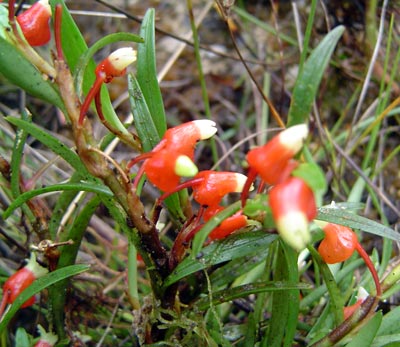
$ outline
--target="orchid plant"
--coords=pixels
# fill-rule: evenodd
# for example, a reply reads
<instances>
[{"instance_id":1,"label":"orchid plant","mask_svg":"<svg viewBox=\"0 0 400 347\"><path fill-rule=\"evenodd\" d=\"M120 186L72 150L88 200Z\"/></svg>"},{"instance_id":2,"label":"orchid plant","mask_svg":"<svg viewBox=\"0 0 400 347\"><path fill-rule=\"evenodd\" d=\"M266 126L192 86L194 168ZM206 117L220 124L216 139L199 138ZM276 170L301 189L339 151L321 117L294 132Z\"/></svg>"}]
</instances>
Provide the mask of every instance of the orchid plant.
<instances>
[{"instance_id":1,"label":"orchid plant","mask_svg":"<svg viewBox=\"0 0 400 347\"><path fill-rule=\"evenodd\" d=\"M247 151L241 172L223 171L213 168L198 170L196 145L201 141L204 146L217 134L218 123L209 119L196 119L168 128L155 69L154 28L154 10L149 10L144 18L140 34L121 33L107 36L88 49L63 0L40 0L19 14L15 14L15 1L10 0L7 7L0 3L1 15L7 15L0 32L0 71L11 83L37 98L56 107L67 118L74 144L72 149L33 122L27 111L5 119L21 132L10 155L0 155L0 173L10 199L8 206L3 206L2 218L6 223L18 225L22 219L29 230L26 253L31 253L29 263L4 281L0 311L0 334L16 335L14 329L6 330L18 310L34 305L47 329L38 326L40 333L36 346L64 346L83 339L82 334L72 327L70 309L78 288L84 285L84 277L71 277L94 270L77 259L91 219L100 205L105 208L113 221L113 227L128 243L128 262L123 270L126 298L120 298L111 319L130 321L125 338L130 346L153 345L266 346L290 346L302 339L305 345L330 346L347 343L353 334L367 334L363 328L377 323L379 301L398 286L400 267L395 261L387 275L377 264L376 253L371 256L361 247L360 237L351 228L378 234L388 239L398 240L397 234L387 227L332 205L323 206L327 187L324 174L312 157L307 144L314 136L310 128L309 114L324 70L343 31L342 26L332 30L308 58L297 80L287 124L262 145ZM68 180L44 187L36 187L34 180L27 179L20 168L27 134L35 138L71 166L74 172ZM113 109L105 84L112 83L115 78L127 78L133 119L133 124L124 124ZM247 317L236 325L225 324L229 306L236 307L235 300L257 294L256 309L250 309ZM374 289L366 272L362 274L363 295L354 303L360 285L349 273L349 266L363 268L354 251L361 257L372 275ZM130 151L128 160L118 160L105 149L111 141L122 142ZM104 46L129 41L96 64L93 57ZM314 283L302 281L302 276L310 265L320 277ZM302 86L311 82L312 88L300 107L298 102ZM93 129L96 121L105 126L107 135L100 139ZM60 192L55 203L50 208L43 193ZM45 45L52 53L52 61L45 57L35 47ZM157 196L150 204L145 190L155 187ZM340 271L328 264L349 263ZM316 309L322 309L325 321L316 317ZM164 233L165 217L170 230ZM40 302L34 299L37 293L42 293ZM346 290L343 279L353 289ZM77 200L80 192L86 199ZM305 266L299 259L307 259ZM123 314L117 313L123 305Z\"/></svg>"}]
</instances>

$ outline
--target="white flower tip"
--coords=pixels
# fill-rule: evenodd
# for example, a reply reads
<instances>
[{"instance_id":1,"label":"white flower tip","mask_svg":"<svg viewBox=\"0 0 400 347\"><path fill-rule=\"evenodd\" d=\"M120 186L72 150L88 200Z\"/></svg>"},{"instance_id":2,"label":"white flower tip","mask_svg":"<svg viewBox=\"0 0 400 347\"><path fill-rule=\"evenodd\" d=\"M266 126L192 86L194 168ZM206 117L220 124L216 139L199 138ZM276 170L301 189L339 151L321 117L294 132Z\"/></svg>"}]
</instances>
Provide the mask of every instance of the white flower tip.
<instances>
[{"instance_id":1,"label":"white flower tip","mask_svg":"<svg viewBox=\"0 0 400 347\"><path fill-rule=\"evenodd\" d=\"M358 300L362 300L364 301L369 295L368 291L363 287L361 285L358 289L357 294L357 298Z\"/></svg>"},{"instance_id":2,"label":"white flower tip","mask_svg":"<svg viewBox=\"0 0 400 347\"><path fill-rule=\"evenodd\" d=\"M51 12L51 7L48 0L39 0L39 2L43 7L44 5L44 7L51 16L52 10Z\"/></svg>"},{"instance_id":3,"label":"white flower tip","mask_svg":"<svg viewBox=\"0 0 400 347\"><path fill-rule=\"evenodd\" d=\"M235 173L236 179L236 188L234 192L238 192L238 193L242 192L245 184L247 180L247 176L244 175L239 173ZM250 190L251 191L255 188L253 187L255 186L251 185Z\"/></svg>"},{"instance_id":4,"label":"white flower tip","mask_svg":"<svg viewBox=\"0 0 400 347\"><path fill-rule=\"evenodd\" d=\"M180 155L176 160L175 164L175 168L174 171L176 175L183 177L191 177L195 176L198 172L198 168L197 167L189 157L185 155Z\"/></svg>"},{"instance_id":5,"label":"white flower tip","mask_svg":"<svg viewBox=\"0 0 400 347\"><path fill-rule=\"evenodd\" d=\"M203 140L211 138L217 131L216 124L214 121L206 119L201 119L203 120L194 120L193 122L196 126L198 129L200 134L199 137L200 140Z\"/></svg>"},{"instance_id":6,"label":"white flower tip","mask_svg":"<svg viewBox=\"0 0 400 347\"><path fill-rule=\"evenodd\" d=\"M309 132L307 124L299 124L286 129L279 134L279 139L280 143L286 147L291 149L296 154L301 148Z\"/></svg>"},{"instance_id":7,"label":"white flower tip","mask_svg":"<svg viewBox=\"0 0 400 347\"><path fill-rule=\"evenodd\" d=\"M121 71L131 64L136 61L137 57L137 51L130 47L124 47L119 49L118 49L113 52L109 55L108 59L111 65L117 70Z\"/></svg>"},{"instance_id":8,"label":"white flower tip","mask_svg":"<svg viewBox=\"0 0 400 347\"><path fill-rule=\"evenodd\" d=\"M277 228L280 235L285 242L293 248L298 251L300 251L306 248L307 244L311 242L311 235L309 229L309 225L307 217L304 213L297 211L287 213L276 221Z\"/></svg>"}]
</instances>

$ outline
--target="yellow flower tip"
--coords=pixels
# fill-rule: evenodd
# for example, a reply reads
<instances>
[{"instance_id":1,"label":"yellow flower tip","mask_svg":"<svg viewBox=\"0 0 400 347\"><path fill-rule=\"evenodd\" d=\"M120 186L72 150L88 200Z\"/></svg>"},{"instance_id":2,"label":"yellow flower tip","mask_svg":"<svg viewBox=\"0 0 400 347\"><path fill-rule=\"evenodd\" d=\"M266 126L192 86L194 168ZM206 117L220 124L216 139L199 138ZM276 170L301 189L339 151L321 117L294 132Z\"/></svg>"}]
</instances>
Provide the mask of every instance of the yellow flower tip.
<instances>
[{"instance_id":1,"label":"yellow flower tip","mask_svg":"<svg viewBox=\"0 0 400 347\"><path fill-rule=\"evenodd\" d=\"M307 244L311 243L311 235L309 229L309 223L306 214L302 212L298 211L292 211L294 212L287 213L276 221L276 225L279 233L283 240L290 246L296 250L300 251L306 248Z\"/></svg>"},{"instance_id":2,"label":"yellow flower tip","mask_svg":"<svg viewBox=\"0 0 400 347\"><path fill-rule=\"evenodd\" d=\"M198 168L197 167L194 163L188 156L184 155L179 155L176 160L174 171L176 175L183 177L191 177L195 176L198 172Z\"/></svg>"},{"instance_id":3,"label":"yellow flower tip","mask_svg":"<svg viewBox=\"0 0 400 347\"><path fill-rule=\"evenodd\" d=\"M215 122L207 119L204 119L200 120L194 120L193 122L196 126L198 129L200 134L199 137L200 140L203 140L211 138L217 131L216 124Z\"/></svg>"},{"instance_id":4,"label":"yellow flower tip","mask_svg":"<svg viewBox=\"0 0 400 347\"><path fill-rule=\"evenodd\" d=\"M119 49L118 49L111 53L108 58L109 63L111 64L114 69L121 71L131 64L136 61L137 57L137 51L130 47L124 47Z\"/></svg>"}]
</instances>

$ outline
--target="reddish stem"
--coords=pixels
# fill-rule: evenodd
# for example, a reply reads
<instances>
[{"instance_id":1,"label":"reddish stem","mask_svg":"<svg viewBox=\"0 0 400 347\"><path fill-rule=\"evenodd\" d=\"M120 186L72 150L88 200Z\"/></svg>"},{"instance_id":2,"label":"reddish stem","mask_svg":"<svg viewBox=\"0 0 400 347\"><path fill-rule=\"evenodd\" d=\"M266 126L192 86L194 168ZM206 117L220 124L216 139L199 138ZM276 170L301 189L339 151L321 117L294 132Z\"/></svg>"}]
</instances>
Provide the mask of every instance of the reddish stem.
<instances>
[{"instance_id":1,"label":"reddish stem","mask_svg":"<svg viewBox=\"0 0 400 347\"><path fill-rule=\"evenodd\" d=\"M100 94L100 89L106 77L106 73L102 72L97 75L97 76L95 81L88 93L81 108L78 123L79 126L82 126L85 116L89 108L92 101L99 92Z\"/></svg>"},{"instance_id":2,"label":"reddish stem","mask_svg":"<svg viewBox=\"0 0 400 347\"><path fill-rule=\"evenodd\" d=\"M61 32L62 12L62 5L58 3L55 7L54 24L54 32L57 55L58 60L63 61L64 61L64 57L63 52L61 40Z\"/></svg>"},{"instance_id":3,"label":"reddish stem","mask_svg":"<svg viewBox=\"0 0 400 347\"><path fill-rule=\"evenodd\" d=\"M11 26L14 22L15 12L15 0L9 0L8 5L8 19Z\"/></svg>"},{"instance_id":4,"label":"reddish stem","mask_svg":"<svg viewBox=\"0 0 400 347\"><path fill-rule=\"evenodd\" d=\"M171 191L165 193L159 197L157 204L159 205L168 197L174 193L175 193L183 189L195 186L195 185L200 183L205 179L203 178L193 178L178 185Z\"/></svg>"},{"instance_id":5,"label":"reddish stem","mask_svg":"<svg viewBox=\"0 0 400 347\"><path fill-rule=\"evenodd\" d=\"M243 188L241 195L242 208L245 206L252 183L255 181L257 174L257 173L254 169L250 168L247 175L247 179Z\"/></svg>"},{"instance_id":6,"label":"reddish stem","mask_svg":"<svg viewBox=\"0 0 400 347\"><path fill-rule=\"evenodd\" d=\"M126 171L129 172L131 168L139 162L150 158L153 156L154 152L148 152L143 154L142 154L132 159L126 166Z\"/></svg>"},{"instance_id":7,"label":"reddish stem","mask_svg":"<svg viewBox=\"0 0 400 347\"><path fill-rule=\"evenodd\" d=\"M382 295L382 292L380 283L378 275L376 270L369 256L362 247L358 241L355 248L365 263L371 273L372 276L376 287L376 296L379 297Z\"/></svg>"}]
</instances>

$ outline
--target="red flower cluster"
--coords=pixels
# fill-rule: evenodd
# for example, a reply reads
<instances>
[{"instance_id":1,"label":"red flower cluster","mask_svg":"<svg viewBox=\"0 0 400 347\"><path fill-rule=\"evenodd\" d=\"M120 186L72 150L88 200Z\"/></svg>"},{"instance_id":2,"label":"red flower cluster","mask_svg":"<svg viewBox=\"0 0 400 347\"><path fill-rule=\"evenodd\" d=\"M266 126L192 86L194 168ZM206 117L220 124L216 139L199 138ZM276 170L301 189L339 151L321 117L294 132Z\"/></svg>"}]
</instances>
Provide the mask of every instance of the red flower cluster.
<instances>
[{"instance_id":1,"label":"red flower cluster","mask_svg":"<svg viewBox=\"0 0 400 347\"><path fill-rule=\"evenodd\" d=\"M291 176L292 171L296 168L298 164L294 157L301 149L308 134L308 129L305 123L288 128L277 135L264 145L249 151L246 157L249 165L248 179L242 193L242 203L244 204L247 197L248 190L258 174L264 182L273 185L269 195L269 202L274 220L279 233L284 240L293 248L299 250L303 250L311 240L309 229L309 222L314 219L317 213L314 194L310 187L300 178Z\"/></svg>"}]
</instances>

